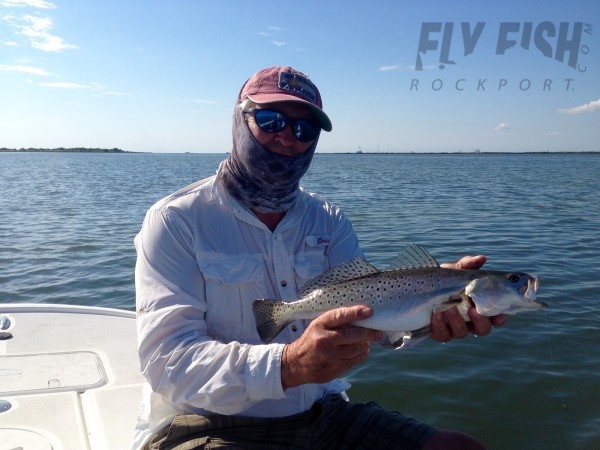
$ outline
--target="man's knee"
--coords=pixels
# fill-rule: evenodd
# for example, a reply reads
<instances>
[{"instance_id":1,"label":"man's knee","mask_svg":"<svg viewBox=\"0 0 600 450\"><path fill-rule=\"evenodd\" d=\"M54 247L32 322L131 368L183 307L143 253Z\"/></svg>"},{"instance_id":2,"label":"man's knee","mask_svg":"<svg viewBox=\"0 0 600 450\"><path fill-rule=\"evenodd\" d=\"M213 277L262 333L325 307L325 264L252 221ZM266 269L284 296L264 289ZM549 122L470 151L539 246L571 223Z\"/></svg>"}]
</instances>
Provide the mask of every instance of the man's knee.
<instances>
[{"instance_id":1,"label":"man's knee","mask_svg":"<svg viewBox=\"0 0 600 450\"><path fill-rule=\"evenodd\" d=\"M485 450L485 447L479 441L468 435L460 432L449 430L445 430L439 429L425 445L423 450Z\"/></svg>"}]
</instances>

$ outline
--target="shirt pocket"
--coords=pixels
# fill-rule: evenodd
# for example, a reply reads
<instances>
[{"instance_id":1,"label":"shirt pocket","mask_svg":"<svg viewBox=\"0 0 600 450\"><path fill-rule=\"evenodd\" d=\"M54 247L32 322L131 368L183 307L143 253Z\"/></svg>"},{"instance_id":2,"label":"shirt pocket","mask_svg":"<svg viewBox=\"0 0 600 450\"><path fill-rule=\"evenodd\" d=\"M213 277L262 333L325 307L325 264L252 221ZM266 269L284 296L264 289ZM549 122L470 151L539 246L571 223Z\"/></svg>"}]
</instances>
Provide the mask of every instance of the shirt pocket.
<instances>
[{"instance_id":1,"label":"shirt pocket","mask_svg":"<svg viewBox=\"0 0 600 450\"><path fill-rule=\"evenodd\" d=\"M245 256L225 256L199 255L197 261L205 282L205 296L207 304L206 319L208 330L208 335L223 342L239 341L250 343L260 343L252 310L252 304L255 299L264 297L265 288L264 279L265 269L262 261L259 257Z\"/></svg>"},{"instance_id":2,"label":"shirt pocket","mask_svg":"<svg viewBox=\"0 0 600 450\"><path fill-rule=\"evenodd\" d=\"M329 263L326 253L328 249L326 245L319 245L317 244L311 245L314 241L311 236L306 239L306 244L304 251L296 255L294 262L294 268L296 279L296 283L299 290L306 282L328 269L329 269Z\"/></svg>"}]
</instances>

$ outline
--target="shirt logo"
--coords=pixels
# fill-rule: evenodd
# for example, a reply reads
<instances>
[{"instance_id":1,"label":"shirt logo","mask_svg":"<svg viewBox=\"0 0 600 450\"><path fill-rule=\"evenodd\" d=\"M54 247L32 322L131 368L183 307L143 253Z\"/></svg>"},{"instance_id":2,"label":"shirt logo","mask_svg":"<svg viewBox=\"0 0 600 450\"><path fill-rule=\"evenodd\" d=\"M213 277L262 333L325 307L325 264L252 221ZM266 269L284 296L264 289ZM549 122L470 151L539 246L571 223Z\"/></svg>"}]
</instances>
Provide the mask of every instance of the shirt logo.
<instances>
[{"instance_id":1,"label":"shirt logo","mask_svg":"<svg viewBox=\"0 0 600 450\"><path fill-rule=\"evenodd\" d=\"M306 239L306 243L309 247L326 246L330 245L331 240L331 236L329 235L319 235L315 236L307 236Z\"/></svg>"},{"instance_id":2,"label":"shirt logo","mask_svg":"<svg viewBox=\"0 0 600 450\"><path fill-rule=\"evenodd\" d=\"M317 238L317 245L329 245L330 243L330 239L329 237L321 236Z\"/></svg>"}]
</instances>

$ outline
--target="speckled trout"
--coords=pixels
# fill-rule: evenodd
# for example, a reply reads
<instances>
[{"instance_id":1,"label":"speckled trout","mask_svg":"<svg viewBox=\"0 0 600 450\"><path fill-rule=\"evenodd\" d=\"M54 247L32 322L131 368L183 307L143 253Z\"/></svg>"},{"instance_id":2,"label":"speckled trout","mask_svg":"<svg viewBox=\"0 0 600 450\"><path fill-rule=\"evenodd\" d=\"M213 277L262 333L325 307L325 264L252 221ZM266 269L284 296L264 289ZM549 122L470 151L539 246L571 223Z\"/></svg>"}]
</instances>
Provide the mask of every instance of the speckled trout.
<instances>
[{"instance_id":1,"label":"speckled trout","mask_svg":"<svg viewBox=\"0 0 600 450\"><path fill-rule=\"evenodd\" d=\"M385 347L400 348L415 344L431 335L431 313L449 309L456 306L465 320L469 320L468 309L474 305L478 313L485 316L493 316L499 314L513 314L547 307L544 303L536 301L536 293L540 279L523 272L507 272L484 270L463 270L444 268L422 246L414 244L402 250L389 268L381 271L361 258L357 258L341 264L309 280L299 291L300 300L289 302L260 299L254 301L253 308L258 333L262 342L269 343L293 320L312 319L331 309L356 305L364 305L372 308L374 314L368 319L357 321L353 325L384 331L385 339L380 343Z\"/></svg>"}]
</instances>

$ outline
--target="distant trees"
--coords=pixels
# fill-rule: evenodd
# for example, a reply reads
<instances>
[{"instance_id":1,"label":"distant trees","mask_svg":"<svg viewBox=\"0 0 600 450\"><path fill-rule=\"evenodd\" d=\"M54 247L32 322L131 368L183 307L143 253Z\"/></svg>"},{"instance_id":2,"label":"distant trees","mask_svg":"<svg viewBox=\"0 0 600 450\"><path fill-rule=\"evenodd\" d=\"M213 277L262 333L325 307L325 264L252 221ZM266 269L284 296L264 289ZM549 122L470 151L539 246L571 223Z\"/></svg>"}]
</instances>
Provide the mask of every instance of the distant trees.
<instances>
[{"instance_id":1,"label":"distant trees","mask_svg":"<svg viewBox=\"0 0 600 450\"><path fill-rule=\"evenodd\" d=\"M107 149L97 148L83 148L85 147L68 148L60 147L58 148L47 149L43 148L22 148L18 149L0 148L0 152L58 152L81 153L130 153L118 148Z\"/></svg>"}]
</instances>

